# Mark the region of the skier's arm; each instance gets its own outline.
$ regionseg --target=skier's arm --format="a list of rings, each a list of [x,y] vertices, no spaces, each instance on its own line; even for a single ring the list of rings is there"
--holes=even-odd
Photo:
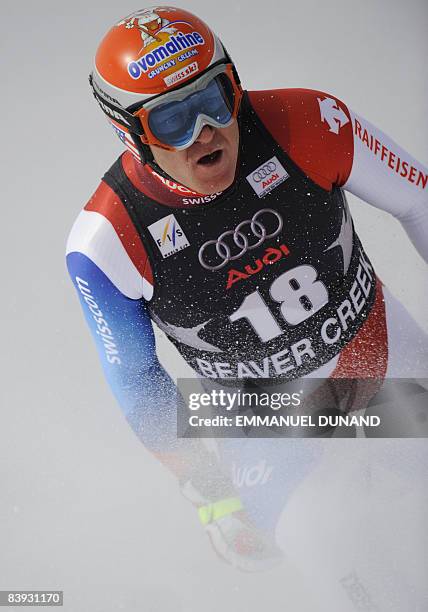
[[[145,446],[155,453],[173,453],[176,444],[175,415],[176,387],[159,362],[156,356],[153,330],[144,299],[132,299],[123,294],[104,272],[85,254],[74,251],[67,254],[67,263],[70,275],[77,291],[85,317],[95,342],[106,378],[126,418]]]
[[[102,182],[73,225],[67,244],[67,260],[68,268],[97,347],[102,365],[108,382],[131,426],[145,445],[153,452],[174,458],[176,444],[176,387],[157,359],[152,325],[147,310],[147,303],[153,292],[153,280],[146,252],[120,199],[105,183]]]
[[[351,170],[343,188],[376,207],[390,213],[400,221],[421,256],[428,262],[428,169],[426,168],[380,130],[349,110],[353,131],[353,161]]]
[[[311,179],[325,189],[330,190],[336,186],[340,186],[374,206],[392,214],[400,221],[419,253],[428,261],[428,170],[378,129],[348,109],[343,102],[329,93],[306,89],[280,89],[267,91],[249,92],[251,103],[267,128],[289,156]]]
[[[148,314],[148,301],[152,298],[154,281],[145,249],[120,199],[105,183],[101,183],[94,195],[78,217],[71,231],[67,245],[67,262],[70,275],[75,286],[87,321],[95,341],[107,380],[132,428],[147,448],[183,481],[196,466],[211,462],[210,457],[203,461],[201,446],[197,440],[177,439],[176,428],[176,403],[178,398],[176,387],[157,359],[152,323]]]

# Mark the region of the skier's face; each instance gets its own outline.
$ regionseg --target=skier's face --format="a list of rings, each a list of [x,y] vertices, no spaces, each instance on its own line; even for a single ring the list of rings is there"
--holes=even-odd
[[[229,126],[224,128],[217,128],[205,125],[195,142],[188,148],[178,151],[169,151],[153,145],[150,147],[155,160],[160,167],[175,180],[192,190],[202,194],[210,194],[225,190],[233,183],[237,164],[239,144],[239,131],[238,124],[236,120]]]

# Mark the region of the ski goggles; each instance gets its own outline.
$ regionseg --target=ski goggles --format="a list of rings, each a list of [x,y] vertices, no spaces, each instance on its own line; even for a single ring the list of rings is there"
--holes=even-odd
[[[213,67],[194,81],[180,88],[153,98],[131,114],[138,117],[142,125],[144,132],[140,137],[145,145],[155,145],[168,150],[181,150],[191,146],[198,137],[202,129],[206,125],[221,128],[229,126],[237,116],[242,95],[242,90],[234,75],[233,65],[223,63]]]

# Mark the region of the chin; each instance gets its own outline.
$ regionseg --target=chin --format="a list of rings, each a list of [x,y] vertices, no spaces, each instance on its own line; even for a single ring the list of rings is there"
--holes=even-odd
[[[193,185],[193,189],[203,194],[207,195],[224,191],[234,183],[237,161],[237,156],[231,155],[230,150],[219,148],[212,153],[202,156],[196,163],[191,165],[188,177]]]
[[[208,180],[199,182],[199,187],[195,190],[204,194],[205,195],[209,195],[215,193],[224,191],[232,185],[235,176],[231,176],[227,178],[217,179]]]
[[[225,190],[233,184],[235,177],[235,169],[232,170],[230,165],[227,165],[223,172],[218,172],[214,171],[211,173],[205,173],[204,171],[205,176],[194,176],[195,190],[208,195],[209,194],[220,192]]]

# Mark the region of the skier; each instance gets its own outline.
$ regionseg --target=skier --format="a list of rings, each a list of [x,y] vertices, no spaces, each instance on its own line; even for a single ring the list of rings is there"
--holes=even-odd
[[[251,380],[268,377],[281,386],[300,377],[345,378],[425,377],[428,370],[428,344],[426,335],[377,277],[354,229],[344,190],[397,217],[420,254],[428,261],[428,170],[382,132],[329,93],[302,88],[243,92],[237,70],[221,41],[203,21],[186,11],[168,6],[151,9],[168,28],[141,49],[141,39],[129,25],[137,24],[142,10],[121,21],[106,34],[98,49],[90,81],[94,96],[127,150],[110,168],[74,224],[67,245],[68,268],[99,352],[106,377],[129,423],[146,446],[178,477],[184,493],[195,505],[218,554],[242,569],[257,570],[277,561],[280,556],[272,536],[279,513],[292,488],[309,469],[316,453],[295,444],[287,445],[288,461],[282,461],[285,446],[268,440],[257,440],[260,456],[255,459],[253,441],[225,448],[224,456],[215,455],[196,440],[176,439],[175,385],[156,356],[152,321],[161,329],[194,372],[214,384],[224,378]]]

